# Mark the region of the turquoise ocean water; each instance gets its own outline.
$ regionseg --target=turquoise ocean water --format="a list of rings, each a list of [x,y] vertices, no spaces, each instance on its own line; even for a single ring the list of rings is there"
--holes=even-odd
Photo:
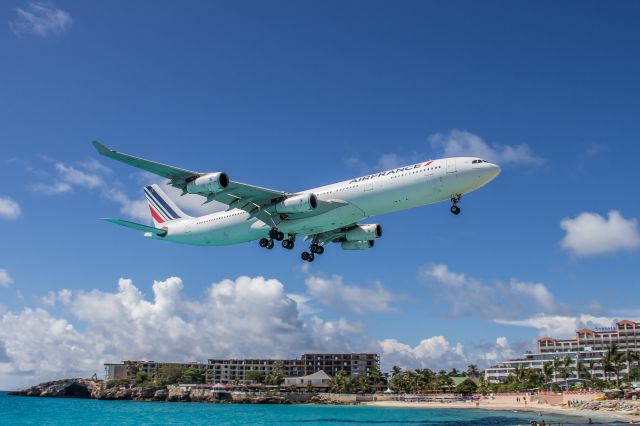
[[[537,413],[517,412],[499,412],[470,409],[465,410],[447,409],[417,409],[350,406],[270,405],[218,405],[214,404],[108,401],[22,397],[12,397],[0,392],[0,425],[183,425],[297,425],[314,426],[338,424],[413,425],[455,426],[460,425],[527,425],[531,419],[541,420]],[[546,424],[578,425],[587,423],[587,418],[571,416],[543,415]]]

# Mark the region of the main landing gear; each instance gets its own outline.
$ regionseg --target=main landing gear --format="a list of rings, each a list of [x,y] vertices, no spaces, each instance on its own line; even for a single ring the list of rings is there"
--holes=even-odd
[[[461,210],[458,206],[457,204],[459,203],[461,198],[461,194],[455,194],[451,199],[452,205],[450,209],[451,213],[455,214],[456,215],[460,214]]]
[[[321,256],[324,252],[324,247],[318,244],[314,243],[310,246],[310,252],[305,251],[301,255],[302,260],[310,262],[313,262],[316,254]]]
[[[289,233],[289,238],[285,239],[284,233],[274,228],[269,231],[269,238],[260,238],[259,243],[260,247],[271,249],[273,248],[275,244],[274,240],[277,241],[282,241],[283,248],[290,250],[294,248],[295,244],[295,236]]]

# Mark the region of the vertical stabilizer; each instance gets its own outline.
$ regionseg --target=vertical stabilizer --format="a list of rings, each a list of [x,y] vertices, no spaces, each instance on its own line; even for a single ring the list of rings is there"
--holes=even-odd
[[[160,227],[164,223],[184,218],[190,217],[183,212],[167,195],[157,184],[144,187],[144,192],[147,199],[152,218],[156,227]]]

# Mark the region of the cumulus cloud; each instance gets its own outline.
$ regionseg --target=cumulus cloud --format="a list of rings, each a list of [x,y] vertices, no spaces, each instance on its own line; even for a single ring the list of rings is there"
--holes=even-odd
[[[518,326],[534,328],[538,330],[540,336],[550,336],[562,338],[567,338],[575,335],[575,331],[584,328],[607,327],[615,325],[616,320],[608,317],[600,317],[587,314],[583,314],[574,316],[552,315],[537,314],[525,319],[512,320],[496,319],[495,322],[501,324]]]
[[[554,297],[544,284],[520,281],[512,278],[508,283],[498,282],[491,284],[485,284],[464,274],[451,271],[446,264],[436,264],[423,267],[420,273],[423,277],[436,283],[437,296],[450,304],[453,315],[481,315],[491,319],[500,318],[513,318],[521,316],[523,312],[555,312],[558,308]]]
[[[428,137],[432,148],[438,152],[444,157],[465,156],[476,156],[497,164],[539,165],[545,161],[542,158],[534,154],[527,144],[511,145],[489,144],[479,136],[464,130],[453,129],[447,134],[439,133]]]
[[[344,283],[343,277],[339,275],[333,275],[330,277],[311,275],[305,281],[308,292],[312,299],[324,305],[328,306],[348,312],[359,314],[386,312],[392,310],[391,304],[393,297],[380,283],[375,283],[371,286],[367,288]]]
[[[8,270],[0,268],[0,286],[5,287],[9,287],[12,283],[13,285],[13,279],[10,275],[8,271]]]
[[[396,365],[404,369],[427,368],[433,369],[444,368],[449,368],[453,366],[461,367],[467,360],[462,344],[451,345],[447,339],[443,336],[434,336],[422,340],[415,346],[411,346],[394,339],[387,339],[380,341],[381,352],[381,356],[383,360],[383,369],[389,369],[393,366]]]
[[[626,250],[632,250],[640,247],[640,233],[638,229],[638,220],[631,218],[626,220],[617,210],[611,210],[606,218],[596,213],[584,212],[574,218],[565,218],[560,222],[560,226],[566,233],[561,242],[562,247],[577,256],[592,256]]]
[[[63,302],[60,315],[56,316],[42,308],[27,308],[18,313],[5,313],[0,320],[0,341],[5,348],[6,360],[0,362],[0,388],[23,386],[39,380],[68,376],[86,376],[102,372],[102,363],[129,359],[148,359],[181,361],[204,360],[211,356],[228,357],[281,357],[296,356],[306,351],[353,351],[353,338],[363,332],[362,324],[340,319],[326,321],[316,315],[304,320],[295,300],[285,295],[283,284],[274,279],[242,276],[234,280],[229,279],[210,285],[203,298],[191,299],[183,297],[184,283],[176,276],[152,284],[152,297],[148,297],[128,279],[121,279],[115,292],[98,291],[76,292],[65,290],[47,295],[49,304]]]
[[[54,7],[51,3],[33,2],[29,2],[26,8],[15,8],[15,17],[9,23],[10,29],[16,36],[21,37],[27,35],[35,35],[41,37],[46,37],[60,34],[67,30],[72,24],[72,18],[68,12]]]
[[[15,219],[21,215],[21,209],[19,204],[10,198],[0,197],[0,218],[7,219]]]

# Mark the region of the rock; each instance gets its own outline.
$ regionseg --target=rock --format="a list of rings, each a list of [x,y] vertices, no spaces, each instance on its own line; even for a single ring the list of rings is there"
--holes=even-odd
[[[168,392],[164,387],[163,389],[159,389],[155,391],[153,398],[156,401],[165,401],[167,400]]]

